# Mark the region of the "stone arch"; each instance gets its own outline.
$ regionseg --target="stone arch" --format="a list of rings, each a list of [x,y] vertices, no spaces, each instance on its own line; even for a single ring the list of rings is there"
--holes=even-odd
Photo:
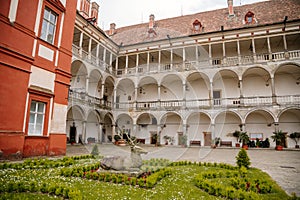
[[[127,135],[134,135],[133,130],[134,132],[133,127],[133,119],[129,114],[125,113],[122,113],[118,115],[116,119],[116,132],[119,133],[123,131],[125,131],[129,134]]]
[[[101,137],[101,141],[105,143],[109,143],[113,141],[113,129],[115,126],[114,118],[113,117],[112,113],[108,112],[104,114],[103,118],[102,133]]]
[[[209,99],[210,84],[209,77],[205,74],[201,72],[193,72],[188,75],[186,79],[186,98],[187,100],[200,99]]]
[[[89,76],[88,93],[91,96],[99,98],[103,98],[101,97],[102,83],[102,75],[98,69],[95,69],[91,71]]]
[[[79,106],[75,105],[73,106],[72,106],[68,109],[66,123],[66,133],[68,138],[68,142],[72,142],[70,143],[76,142],[76,143],[80,142],[78,138],[82,138],[83,132],[83,123],[85,120],[85,113],[83,109]]]
[[[152,136],[155,134],[157,134],[157,127],[158,125],[156,117],[152,114],[143,112],[145,113],[142,113],[137,116],[136,125],[137,130],[136,131],[136,136],[142,143],[151,144],[151,142],[154,143]]]
[[[158,83],[156,79],[150,76],[146,76],[142,78],[141,78],[138,83],[137,94],[137,101],[157,101],[158,97]]]
[[[71,67],[71,73],[72,75],[71,80],[71,84],[70,89],[75,91],[75,90],[79,92],[85,92],[86,88],[86,81],[88,74],[87,68],[85,64],[83,62],[79,60],[76,60],[72,62]]]
[[[221,111],[215,116],[214,120],[215,128],[214,132],[215,137],[219,137],[222,139],[220,140],[228,141],[232,141],[232,145],[235,142],[237,142],[235,138],[233,137],[232,133],[236,131],[240,131],[242,127],[242,123],[243,123],[241,115],[237,112],[233,111]]]
[[[288,107],[280,112],[278,116],[278,130],[282,130],[283,133],[290,134],[294,132],[300,132],[300,108],[298,107]],[[295,147],[296,144],[295,143],[293,139],[287,138],[286,143],[287,147]]]
[[[279,104],[286,103],[295,103],[292,100],[291,96],[295,95],[299,95],[300,85],[300,66],[294,63],[284,63],[286,64],[281,64],[276,70],[274,73],[274,83],[275,91],[277,98]]]
[[[216,91],[220,91],[220,93],[221,99],[228,98],[236,98],[236,99],[240,97],[239,81],[239,77],[237,73],[235,71],[228,69],[224,69],[217,72],[216,72],[213,78],[213,90]]]
[[[277,123],[277,120],[273,113],[266,109],[255,109],[248,112],[245,117],[245,130],[248,134],[251,140],[255,140],[257,136],[258,137],[264,140],[264,139],[269,138],[270,142],[270,145],[275,147],[275,143],[271,141],[270,137],[272,136],[276,128],[275,127]]]
[[[271,76],[270,72],[265,69],[261,67],[255,66],[257,67],[251,67],[246,70],[243,74],[242,79],[242,86],[243,96],[246,97],[251,97],[255,96],[260,97],[271,97],[272,95],[271,80]],[[247,99],[245,100],[246,102],[244,103],[247,103]]]
[[[126,78],[121,80],[120,80],[116,87],[116,103],[117,108],[129,108],[129,103],[133,101],[133,97],[135,96],[135,85],[133,81],[130,79]],[[130,100],[129,98],[130,96]]]
[[[100,122],[100,118],[99,113],[98,114],[95,110],[91,110],[88,114],[87,116],[86,125],[86,134],[84,138],[84,142],[86,143],[91,141],[94,142],[99,142],[101,141],[100,134],[99,126]]]
[[[160,88],[161,94],[160,94],[162,102],[163,101],[174,100],[182,100],[183,98],[183,81],[182,77],[176,74],[168,74],[161,79],[160,83],[161,89]]]
[[[179,140],[181,135],[183,135],[184,130],[183,129],[183,120],[181,117],[181,115],[175,112],[166,112],[160,119],[160,126],[161,128],[160,141],[162,141],[162,138],[166,135],[174,138],[174,144],[179,144]]]
[[[208,113],[202,112],[193,112],[188,116],[186,120],[187,128],[188,141],[192,141],[190,140],[197,141],[201,141],[201,145],[204,145],[204,139],[205,141],[204,134],[211,132],[211,117]]]

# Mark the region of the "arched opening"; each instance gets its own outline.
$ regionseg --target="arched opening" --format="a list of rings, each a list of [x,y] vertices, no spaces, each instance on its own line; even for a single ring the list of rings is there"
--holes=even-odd
[[[215,75],[213,79],[213,91],[214,105],[228,105],[232,106],[235,105],[239,105],[239,99],[240,95],[239,88],[239,80],[237,75],[235,72],[228,70],[222,70],[215,74]]]
[[[288,135],[294,132],[300,132],[300,109],[294,108],[290,108],[281,113],[279,117],[279,125],[278,129],[281,130],[282,130],[282,132]],[[287,147],[293,147],[296,145],[293,139],[287,138]]]
[[[114,126],[113,122],[113,118],[111,113],[106,113],[104,117],[102,129],[102,133],[101,140],[103,143],[111,143],[113,140],[113,126]]]
[[[151,135],[156,134],[157,134],[157,120],[152,114],[148,113],[142,113],[137,119],[137,127],[136,136],[139,142],[141,143],[148,144],[152,144],[150,143],[154,141],[151,140]]]
[[[230,141],[232,145],[238,142],[233,136],[233,132],[238,131],[240,131],[242,122],[240,116],[233,112],[224,111],[226,112],[221,112],[220,115],[219,113],[215,119],[215,137],[217,137],[221,138],[222,141]]]
[[[189,142],[192,141],[200,141],[201,146],[210,146],[211,138],[207,141],[204,139],[206,139],[204,135],[207,134],[211,134],[211,120],[209,116],[205,113],[201,112],[197,113],[194,113],[189,116],[187,120],[187,127],[188,143],[192,144]]]
[[[82,124],[84,120],[84,114],[82,110],[79,106],[72,106],[68,111],[67,115],[66,128],[67,138],[67,142],[72,143],[82,143],[83,124]]]
[[[275,143],[271,141],[271,136],[272,136],[275,129],[274,119],[272,115],[268,112],[264,110],[254,110],[247,115],[245,123],[245,129],[247,132],[249,136],[251,141],[255,141],[256,139],[257,138],[261,140],[266,140],[264,139],[268,138],[270,142],[270,146],[274,146],[275,148]]]
[[[97,113],[95,111],[91,111],[88,116],[87,118],[86,125],[86,134],[85,141],[86,143],[90,143],[101,142],[100,139],[99,121],[99,117]]]
[[[117,89],[116,104],[116,108],[119,109],[128,109],[132,107],[132,104],[133,100],[128,100],[128,96],[134,96],[135,88],[133,81],[129,79],[122,79],[118,84]]]
[[[280,104],[292,104],[296,103],[297,99],[298,97],[299,99],[300,83],[300,67],[295,65],[290,64],[286,64],[281,66],[276,70],[274,78],[275,87],[275,91],[277,99],[277,103]]]
[[[189,107],[208,106],[209,106],[209,87],[210,89],[209,79],[207,75],[200,73],[196,72],[191,74],[187,77],[186,88],[186,106]]]
[[[174,144],[179,146],[182,139],[184,133],[183,128],[182,120],[180,116],[176,113],[172,112],[169,112],[165,114],[160,121],[161,132],[159,136],[160,136],[159,141],[162,142],[162,138],[165,136],[168,136],[173,138],[174,140]]]

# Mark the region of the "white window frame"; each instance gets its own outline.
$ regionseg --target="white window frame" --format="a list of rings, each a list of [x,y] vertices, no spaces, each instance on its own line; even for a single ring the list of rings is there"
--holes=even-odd
[[[30,111],[28,129],[28,135],[33,136],[43,136],[45,121],[45,115],[46,107],[46,103],[38,101],[32,100],[30,106]],[[38,117],[38,116],[42,116],[42,123],[40,124],[39,125],[37,121]],[[42,111],[38,112],[40,111],[38,109],[39,105],[41,105],[43,106]],[[34,102],[34,109],[32,109],[32,105]],[[41,125],[40,128],[36,126]],[[33,120],[31,120],[32,118],[33,116]],[[31,128],[32,126],[33,128],[33,129]],[[31,122],[32,121],[34,122]]]
[[[40,38],[49,43],[54,44],[54,40],[56,31],[56,28],[58,16],[54,11],[47,7],[45,7],[44,10],[44,14],[42,24],[41,33]],[[53,26],[53,33],[50,33],[49,27],[52,26]],[[54,21],[51,21],[51,16],[54,17]],[[46,14],[47,11],[49,13],[48,17],[45,16]],[[46,26],[44,28],[44,24],[45,22]]]

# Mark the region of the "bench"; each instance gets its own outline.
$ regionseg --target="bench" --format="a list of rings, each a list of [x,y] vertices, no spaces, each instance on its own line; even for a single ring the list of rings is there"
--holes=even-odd
[[[190,146],[195,145],[201,146],[201,141],[199,140],[190,140]]]
[[[142,139],[138,138],[136,139],[137,143],[141,144],[145,144],[145,139]]]
[[[221,141],[220,144],[220,146],[225,146],[232,147],[232,141]]]

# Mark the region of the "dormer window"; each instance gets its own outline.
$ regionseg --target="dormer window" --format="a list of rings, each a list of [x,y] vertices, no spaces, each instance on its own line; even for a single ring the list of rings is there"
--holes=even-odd
[[[252,24],[256,23],[256,21],[254,13],[250,11],[248,11],[245,16],[244,21],[245,24]]]
[[[193,23],[193,32],[196,33],[200,32],[202,28],[202,25],[200,21],[196,19]]]

